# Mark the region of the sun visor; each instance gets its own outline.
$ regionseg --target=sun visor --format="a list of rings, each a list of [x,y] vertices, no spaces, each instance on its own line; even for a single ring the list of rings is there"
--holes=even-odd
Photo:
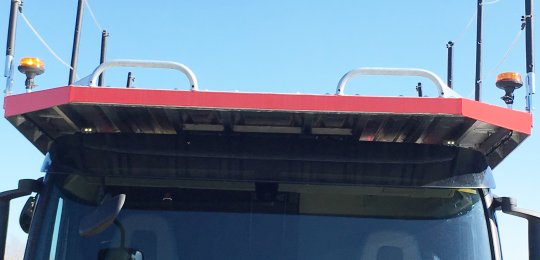
[[[120,134],[79,134],[64,136],[56,140],[49,151],[50,157],[49,173],[101,176],[186,179],[323,184],[446,187],[494,188],[494,184],[490,169],[484,156],[478,151],[457,147],[438,145],[358,141],[350,137],[304,136],[281,134],[190,133],[186,132],[178,135]]]

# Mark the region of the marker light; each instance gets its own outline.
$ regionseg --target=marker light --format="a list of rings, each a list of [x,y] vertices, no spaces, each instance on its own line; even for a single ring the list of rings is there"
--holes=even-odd
[[[27,91],[27,92],[31,92],[32,88],[35,86],[34,82],[34,78],[35,76],[43,74],[45,70],[44,64],[43,60],[42,62],[39,58],[27,57],[26,57],[21,59],[19,64],[18,69],[21,73],[25,74],[27,78],[26,79],[25,83]]]
[[[514,99],[514,95],[513,93],[515,89],[520,88],[523,84],[522,79],[520,74],[515,72],[505,72],[498,75],[496,81],[496,86],[501,89],[505,90],[505,95],[501,98],[510,108],[513,103]]]
[[[84,133],[89,134],[94,132],[94,129],[89,127],[84,127],[86,128],[82,128],[81,131]]]

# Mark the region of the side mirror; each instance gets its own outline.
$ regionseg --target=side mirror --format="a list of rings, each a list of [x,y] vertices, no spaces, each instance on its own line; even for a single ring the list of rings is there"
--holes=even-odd
[[[113,223],[120,212],[122,208],[125,201],[126,195],[124,194],[120,194],[116,196],[105,200],[101,205],[97,207],[95,211],[88,215],[82,218],[79,227],[79,234],[84,237],[95,235],[100,233],[108,227]]]
[[[529,260],[540,260],[540,213],[534,211],[518,208],[517,207],[517,203],[514,198],[506,197],[495,197],[494,200],[494,205],[496,210],[502,210],[502,212],[519,217],[524,218],[528,220],[528,234],[529,256]]]
[[[79,227],[79,234],[84,237],[96,235],[102,232],[112,224],[115,224],[119,228],[121,236],[121,242],[120,240],[121,247],[115,248],[109,248],[101,249],[98,254],[98,260],[143,260],[143,254],[140,250],[125,247],[125,231],[123,226],[117,218],[124,204],[126,198],[126,194],[120,194],[118,195],[107,199],[90,214],[82,218]]]
[[[36,198],[35,196],[30,196],[32,197],[29,197],[24,206],[21,212],[19,219],[19,223],[22,230],[26,233],[30,232],[29,231],[35,208]]]

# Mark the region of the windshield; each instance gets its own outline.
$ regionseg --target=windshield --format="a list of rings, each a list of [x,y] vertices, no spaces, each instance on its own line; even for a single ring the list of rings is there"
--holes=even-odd
[[[234,183],[113,179],[95,179],[70,176],[58,178],[53,198],[57,203],[49,204],[51,232],[41,238],[50,241],[50,252],[39,252],[46,259],[98,259],[104,250],[127,248],[137,251],[146,259],[374,259],[491,259],[491,254],[483,206],[477,191],[473,189],[447,189],[319,186],[313,185]],[[126,201],[115,223],[97,235],[85,237],[78,234],[80,220],[94,211],[102,198],[126,193]]]

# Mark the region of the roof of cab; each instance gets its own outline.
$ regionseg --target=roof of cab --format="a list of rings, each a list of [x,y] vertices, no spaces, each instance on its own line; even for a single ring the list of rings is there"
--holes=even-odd
[[[175,134],[181,131],[242,132],[326,135],[352,135],[363,141],[417,143],[453,145],[475,149],[484,153],[493,168],[531,134],[532,114],[491,105],[463,98],[387,97],[259,93],[219,92],[118,88],[67,86],[5,97],[5,117],[42,152],[46,152],[51,142],[61,136],[78,132],[160,134]]]

